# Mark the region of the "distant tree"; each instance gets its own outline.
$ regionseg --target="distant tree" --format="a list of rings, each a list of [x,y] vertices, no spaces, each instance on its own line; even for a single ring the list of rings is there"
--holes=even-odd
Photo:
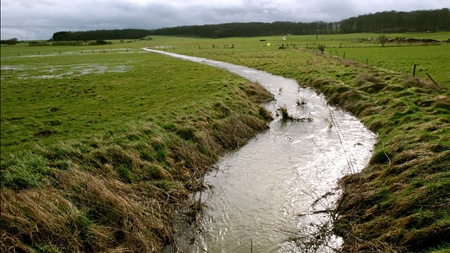
[[[65,31],[62,31],[54,33],[51,39],[51,41],[64,41],[68,40],[68,38],[70,34],[70,32]]]
[[[111,44],[111,42],[109,42],[102,40],[96,40],[95,44],[98,45],[104,45]]]
[[[86,44],[90,41],[104,40],[127,39],[139,39],[150,35],[150,30],[136,29],[116,29],[114,30],[101,30],[83,31],[79,31],[69,32],[63,31],[54,33],[51,39],[53,41],[82,41],[86,43]]]
[[[20,41],[16,38],[12,38],[12,39],[5,40],[1,40],[1,44],[14,45]]]
[[[379,41],[382,46],[383,48],[388,40],[388,37],[387,36],[383,34],[384,35],[380,35],[377,40]]]

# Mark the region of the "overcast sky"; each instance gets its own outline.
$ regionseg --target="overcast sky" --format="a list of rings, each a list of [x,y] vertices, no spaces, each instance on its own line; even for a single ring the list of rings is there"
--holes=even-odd
[[[116,29],[133,28],[150,29],[188,25],[216,24],[234,22],[268,22],[281,21],[302,22],[325,21],[339,21],[353,16],[384,11],[405,11],[450,8],[450,0],[290,0],[1,0],[1,39],[17,38],[23,40],[50,39],[55,31],[79,31],[103,29]]]

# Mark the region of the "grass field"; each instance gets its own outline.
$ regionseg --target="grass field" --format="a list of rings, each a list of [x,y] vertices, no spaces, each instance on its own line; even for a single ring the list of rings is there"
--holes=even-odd
[[[450,86],[450,69],[447,62],[450,62],[450,55],[445,52],[450,52],[450,42],[430,43],[406,43],[388,42],[383,48],[377,40],[380,34],[345,34],[343,35],[295,36],[288,36],[283,41],[283,36],[271,37],[211,39],[197,38],[163,37],[155,37],[149,44],[160,49],[191,54],[208,56],[205,51],[213,55],[217,53],[224,54],[223,49],[231,49],[234,44],[234,54],[241,52],[248,53],[256,51],[260,52],[275,51],[282,45],[289,49],[297,48],[304,48],[317,49],[317,44],[325,45],[325,53],[343,58],[354,60],[375,67],[390,71],[412,75],[416,63],[416,77],[430,80],[426,74],[427,72],[439,85]],[[439,33],[397,34],[387,34],[388,38],[403,38],[432,39],[442,41],[450,40],[450,33],[446,32]],[[239,61],[244,64],[244,60]]]
[[[245,82],[226,72],[197,64],[191,64],[167,57],[147,53],[137,49],[127,52],[123,50],[107,53],[93,53],[57,55],[37,57],[14,57],[2,60],[2,63],[7,64],[2,71],[2,105],[1,109],[2,119],[2,156],[9,153],[31,148],[38,143],[49,144],[72,139],[82,138],[108,130],[113,132],[122,130],[128,123],[136,121],[162,120],[167,117],[193,115],[211,105],[213,99],[222,99],[228,95],[227,84]],[[199,98],[192,99],[193,94]],[[208,94],[207,98],[201,95]]]
[[[173,214],[189,205],[194,211],[200,207],[196,204],[184,202],[189,193],[201,187],[198,180],[223,151],[242,144],[257,132],[265,128],[269,117],[259,104],[271,98],[260,87],[225,71],[142,51],[141,47],[149,47],[245,65],[297,80],[301,86],[309,86],[326,95],[330,104],[335,104],[359,117],[379,138],[369,166],[361,173],[347,177],[342,182],[344,192],[335,229],[346,240],[345,251],[410,251],[445,252],[450,246],[444,239],[450,237],[450,208],[448,204],[450,188],[450,119],[449,42],[442,42],[431,45],[422,43],[401,44],[389,43],[383,47],[376,42],[377,34],[334,35],[273,37],[214,39],[158,36],[145,40],[101,46],[48,46],[32,47],[25,43],[1,47],[1,159],[2,181],[2,251],[16,250],[45,252],[121,250],[156,251],[173,241]],[[448,40],[450,33],[426,33],[422,34],[391,34],[389,38],[406,37]],[[325,45],[324,54],[317,52],[318,44]],[[417,64],[416,78],[412,77],[413,64]],[[425,73],[430,74],[437,84],[433,84]],[[238,135],[228,129],[239,128]]]
[[[261,105],[273,97],[258,85],[219,69],[146,52],[139,48],[112,47],[108,52],[88,47],[61,48],[61,54],[45,47],[39,48],[40,54],[31,54],[30,47],[18,45],[14,47],[2,47],[1,100],[1,170],[2,174],[1,209],[2,236],[0,246],[2,252],[16,251],[31,252],[61,252],[122,250],[148,252],[159,251],[164,245],[173,243],[175,212],[189,216],[189,208],[197,208],[196,203],[188,203],[188,195],[202,187],[201,177],[225,150],[234,149],[265,128],[271,116]]]

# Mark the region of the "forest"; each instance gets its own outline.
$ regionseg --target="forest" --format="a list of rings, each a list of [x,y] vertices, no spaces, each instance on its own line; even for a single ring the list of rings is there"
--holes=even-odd
[[[127,29],[105,30],[81,31],[72,32],[68,31],[63,31],[54,33],[50,41],[77,41],[100,40],[125,39],[138,39],[153,35],[163,35],[194,36],[210,38],[239,37],[266,36],[287,34],[298,35],[323,34],[355,33],[368,32],[383,33],[406,32],[423,32],[450,31],[450,8],[444,8],[439,10],[422,10],[407,12],[388,11],[362,15],[342,20],[338,22],[327,22],[319,21],[306,23],[302,22],[279,22],[265,23],[261,22],[241,23],[209,24],[204,25],[182,26],[149,30],[141,29]]]

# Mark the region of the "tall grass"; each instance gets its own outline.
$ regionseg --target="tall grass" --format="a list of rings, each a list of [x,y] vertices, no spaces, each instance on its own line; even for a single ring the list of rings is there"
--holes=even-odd
[[[267,126],[267,113],[261,104],[273,98],[263,88],[225,71],[154,54],[142,53],[139,49],[59,54],[44,56],[24,57],[22,51],[16,56],[12,51],[22,48],[2,48],[1,148],[2,200],[0,221],[2,225],[0,248],[2,252],[20,251],[27,252],[91,252],[115,251],[158,252],[167,244],[174,243],[175,213],[188,212],[188,196],[202,187],[200,178],[225,150],[237,148]],[[66,50],[79,50],[75,47]]]

